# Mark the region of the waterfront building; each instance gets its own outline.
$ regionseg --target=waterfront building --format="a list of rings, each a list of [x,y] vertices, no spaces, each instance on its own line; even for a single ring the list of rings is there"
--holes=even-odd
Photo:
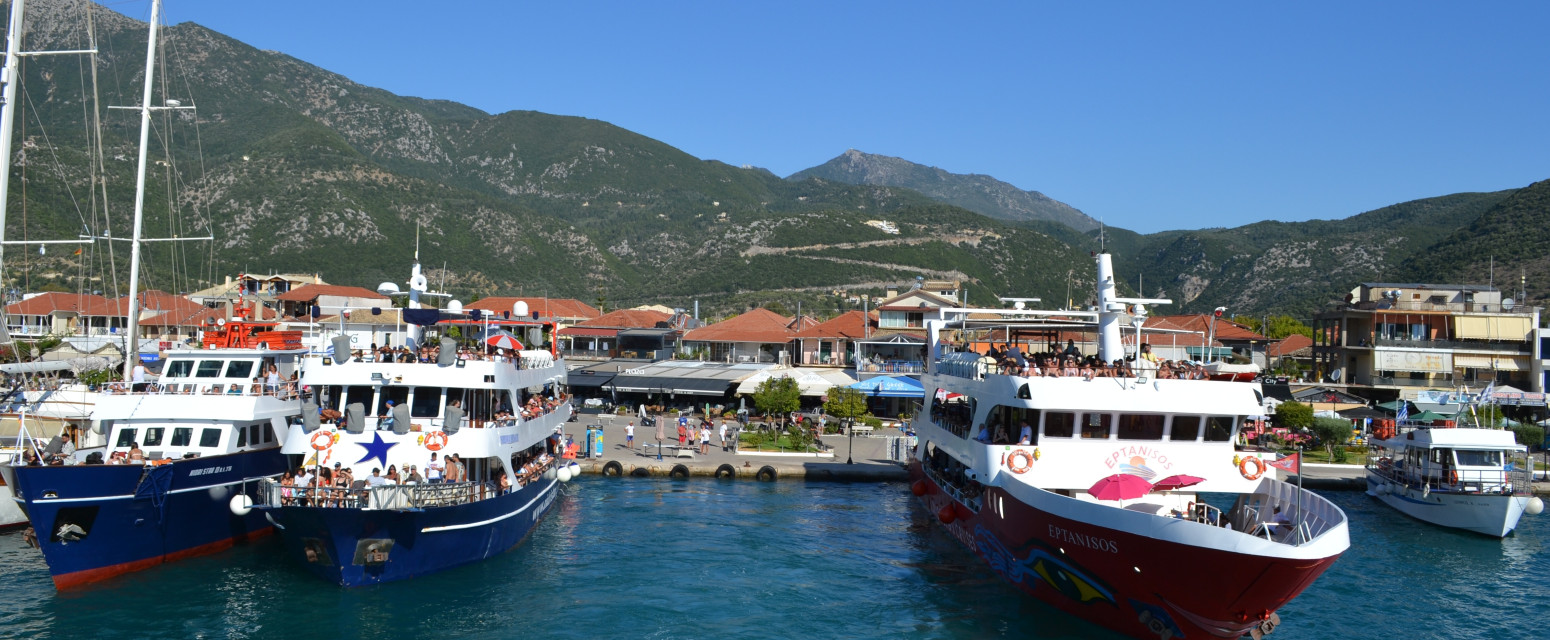
[[[556,331],[557,341],[561,355],[567,359],[600,360],[620,357],[657,359],[654,355],[658,350],[674,348],[677,338],[676,332],[666,326],[673,314],[649,309],[619,309]],[[627,350],[632,354],[627,356],[620,353]]]
[[[785,363],[790,361],[793,337],[799,332],[792,327],[801,320],[786,317],[768,309],[756,308],[737,316],[687,332],[683,335],[680,352],[686,354],[703,353],[706,361],[730,363]]]
[[[529,311],[529,318],[536,321],[554,324],[557,331],[604,315],[599,309],[576,299],[563,298],[491,296],[463,305],[464,310],[478,310],[491,312],[501,317],[510,312],[518,302],[525,303]]]
[[[1419,390],[1455,390],[1461,387],[1482,387],[1493,382],[1535,392],[1544,392],[1543,364],[1538,331],[1540,309],[1516,304],[1492,286],[1378,283],[1363,283],[1355,288],[1337,308],[1314,315],[1314,360],[1318,377],[1375,399],[1410,398]]]
[[[837,367],[843,368],[853,365],[856,361],[858,343],[867,339],[878,332],[876,315],[856,310],[852,310],[796,333],[793,337],[798,362],[803,365]]]

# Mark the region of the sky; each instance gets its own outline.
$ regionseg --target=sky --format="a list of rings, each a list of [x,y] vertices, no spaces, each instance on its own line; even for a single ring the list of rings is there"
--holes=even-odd
[[[1550,177],[1550,82],[1546,82],[1550,3],[1336,2],[1279,3],[786,1],[616,2],[271,0],[264,2],[168,0],[164,12],[168,24],[193,21],[262,49],[279,51],[370,86],[406,95],[457,101],[493,113],[522,109],[599,119],[656,139],[701,158],[762,167],[784,176],[825,162],[851,148],[965,173],[985,174],[1070,204],[1105,223],[1142,232],[1343,217],[1399,202],[1452,193],[1516,188]],[[149,3],[139,0],[105,4],[136,19],[148,19]]]

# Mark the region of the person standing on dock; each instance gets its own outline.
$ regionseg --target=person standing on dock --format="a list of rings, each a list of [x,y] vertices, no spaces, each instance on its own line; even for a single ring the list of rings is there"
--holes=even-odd
[[[633,449],[633,442],[635,427],[635,423],[632,421],[627,424],[625,429],[626,443],[627,448]]]
[[[727,451],[728,422],[723,418],[719,427],[719,437],[721,448],[724,452]]]
[[[701,423],[699,436],[700,450],[701,455],[706,455],[709,451],[711,432],[707,423]]]

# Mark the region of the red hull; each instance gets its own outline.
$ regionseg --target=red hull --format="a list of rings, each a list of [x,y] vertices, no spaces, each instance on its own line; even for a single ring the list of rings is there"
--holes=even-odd
[[[989,564],[1002,577],[1029,594],[1072,615],[1133,637],[1166,640],[1177,638],[1237,638],[1249,632],[1309,585],[1339,557],[1312,560],[1265,557],[1163,541],[1056,516],[1024,504],[997,488],[987,486],[983,504],[998,500],[1005,517],[986,511],[975,513],[943,492],[915,463],[911,468],[912,480],[924,483],[923,503],[946,525],[948,531]]]
[[[231,548],[236,543],[253,541],[273,533],[273,527],[267,527],[262,529],[178,552],[121,564],[53,576],[56,589],[61,591],[100,581],[163,564],[194,557],[217,553]]]

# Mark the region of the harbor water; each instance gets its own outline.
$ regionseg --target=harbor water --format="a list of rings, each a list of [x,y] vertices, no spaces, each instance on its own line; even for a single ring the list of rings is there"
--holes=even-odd
[[[38,551],[26,547],[19,532],[0,535],[0,638],[227,638],[487,637],[562,638],[1111,638],[1112,634],[1054,611],[1014,591],[940,529],[902,484],[583,478],[570,483],[550,515],[520,548],[487,562],[405,582],[347,590],[318,580],[283,558],[274,538],[213,556],[190,560],[64,593],[55,593]],[[1270,637],[1284,640],[1354,638],[1543,638],[1538,601],[1550,576],[1550,527],[1545,516],[1526,516],[1518,533],[1504,540],[1454,533],[1408,519],[1355,491],[1329,494],[1351,516],[1351,549],[1301,597],[1280,611],[1284,625]]]

